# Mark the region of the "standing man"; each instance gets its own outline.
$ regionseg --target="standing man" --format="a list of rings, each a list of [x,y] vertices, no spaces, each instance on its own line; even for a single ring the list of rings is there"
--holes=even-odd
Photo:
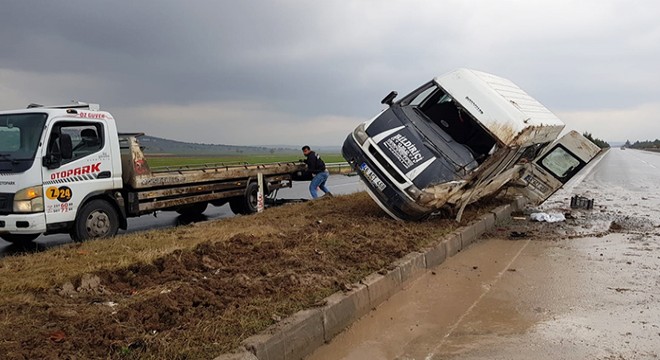
[[[325,185],[329,175],[324,162],[317,153],[311,150],[309,146],[306,145],[301,148],[306,158],[304,162],[307,166],[307,171],[313,175],[309,188],[310,193],[313,199],[318,198],[317,189],[321,189],[326,195],[331,197],[332,195],[329,190]]]

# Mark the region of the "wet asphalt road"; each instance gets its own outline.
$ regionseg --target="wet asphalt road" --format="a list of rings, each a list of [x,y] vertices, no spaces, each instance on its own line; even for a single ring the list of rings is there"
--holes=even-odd
[[[597,164],[547,201],[540,211],[567,210],[571,195],[577,194],[594,198],[597,206],[593,211],[573,211],[578,218],[565,223],[540,224],[521,219],[499,227],[488,239],[478,242],[415,281],[312,355],[311,359],[594,359],[608,360],[655,359],[660,357],[660,191],[660,154],[617,149],[609,151]],[[511,239],[507,236],[513,227],[536,233],[528,238]],[[620,225],[620,231],[608,233],[612,221]]]
[[[128,227],[127,231],[120,230],[119,234],[128,233],[188,224],[194,222],[226,218],[234,216],[227,204],[220,207],[216,207],[209,205],[207,209],[201,217],[193,219],[188,219],[179,215],[175,212],[158,212],[156,218],[152,215],[146,215],[136,218],[128,219]],[[21,246],[13,245],[0,239],[0,257],[29,252],[42,251],[52,247],[72,242],[67,234],[54,234],[56,235],[41,236],[32,244]],[[327,183],[328,188],[335,194],[346,194],[362,190],[358,176],[331,175]],[[310,195],[308,190],[309,182],[294,182],[292,188],[281,189],[277,198],[292,199],[309,199]]]

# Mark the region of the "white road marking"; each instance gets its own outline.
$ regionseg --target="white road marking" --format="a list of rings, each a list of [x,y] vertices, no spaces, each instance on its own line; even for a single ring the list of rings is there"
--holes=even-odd
[[[519,257],[522,252],[528,245],[532,241],[529,238],[521,248],[511,260],[505,267],[504,269],[499,272],[494,280],[490,284],[486,284],[486,290],[482,293],[459,319],[452,325],[447,333],[439,344],[425,357],[425,360],[431,360],[435,355],[442,347],[464,319],[468,315],[470,314],[477,305],[491,290],[494,286],[502,277],[506,273],[513,263]]]

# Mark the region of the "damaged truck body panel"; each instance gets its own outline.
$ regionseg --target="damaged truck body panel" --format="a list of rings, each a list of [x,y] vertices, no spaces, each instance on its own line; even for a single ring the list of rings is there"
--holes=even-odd
[[[520,189],[529,185],[543,183],[546,191],[531,197],[533,201],[542,202],[549,191],[554,192],[596,155],[599,149],[580,134],[571,132],[564,137],[561,144],[553,144],[564,128],[564,123],[545,107],[509,80],[474,70],[460,69],[435,78],[396,102],[392,102],[394,92],[383,100],[389,107],[372,119],[359,125],[347,138],[342,148],[343,157],[358,171],[371,197],[393,218],[405,220],[419,220],[445,207],[457,209],[510,185]],[[557,161],[566,167],[555,171],[565,170],[560,180],[547,172]],[[567,152],[575,156],[579,164],[564,157]],[[558,146],[562,146],[566,152],[551,153]],[[545,157],[548,164],[536,164]]]

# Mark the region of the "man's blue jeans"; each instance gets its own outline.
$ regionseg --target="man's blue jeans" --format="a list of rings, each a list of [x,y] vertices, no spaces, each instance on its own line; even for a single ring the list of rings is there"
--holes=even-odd
[[[318,187],[325,193],[330,193],[329,189],[325,186],[327,180],[329,176],[329,172],[326,170],[315,175],[310,183],[309,190],[312,197],[314,199],[318,198],[317,189]]]

